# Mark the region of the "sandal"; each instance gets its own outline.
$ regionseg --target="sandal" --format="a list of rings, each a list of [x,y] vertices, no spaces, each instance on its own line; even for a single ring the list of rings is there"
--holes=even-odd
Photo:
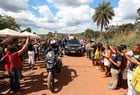
[[[112,83],[108,82],[107,84],[111,86],[112,86]]]
[[[111,90],[115,90],[115,88],[111,87],[108,88]]]

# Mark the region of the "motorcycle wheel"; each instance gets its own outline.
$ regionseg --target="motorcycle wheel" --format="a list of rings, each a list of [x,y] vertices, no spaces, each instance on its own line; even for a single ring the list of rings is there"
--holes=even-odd
[[[54,89],[54,77],[52,73],[53,72],[49,72],[48,77],[48,89],[52,91],[53,93]]]

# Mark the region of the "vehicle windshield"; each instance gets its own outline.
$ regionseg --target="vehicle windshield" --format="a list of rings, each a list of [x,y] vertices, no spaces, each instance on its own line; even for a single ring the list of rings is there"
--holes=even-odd
[[[68,44],[79,44],[81,43],[77,40],[70,40],[69,39]]]

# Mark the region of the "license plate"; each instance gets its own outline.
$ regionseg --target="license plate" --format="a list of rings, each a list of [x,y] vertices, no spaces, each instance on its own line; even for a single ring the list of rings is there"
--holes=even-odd
[[[75,53],[75,51],[71,51],[71,53]]]

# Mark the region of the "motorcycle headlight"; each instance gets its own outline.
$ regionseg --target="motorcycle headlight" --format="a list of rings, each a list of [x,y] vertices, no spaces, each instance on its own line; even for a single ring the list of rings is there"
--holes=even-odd
[[[55,62],[52,60],[48,60],[47,62],[52,64],[53,63]]]
[[[52,52],[48,52],[46,55],[46,61],[49,63],[53,63],[54,61],[54,56]]]

